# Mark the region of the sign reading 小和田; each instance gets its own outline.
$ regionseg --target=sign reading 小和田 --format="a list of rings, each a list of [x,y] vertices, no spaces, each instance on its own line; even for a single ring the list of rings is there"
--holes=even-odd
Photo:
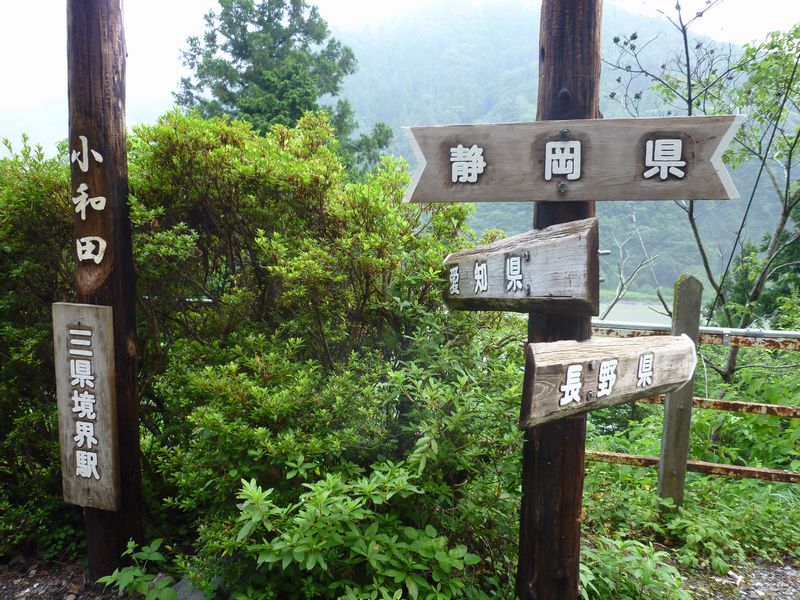
[[[65,502],[112,511],[118,508],[119,484],[114,367],[112,307],[81,304],[55,303],[53,307],[53,320],[59,431],[63,492]]]

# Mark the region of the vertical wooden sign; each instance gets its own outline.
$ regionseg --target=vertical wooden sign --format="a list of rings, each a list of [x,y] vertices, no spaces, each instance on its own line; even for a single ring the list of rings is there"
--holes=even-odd
[[[114,364],[113,329],[112,311],[109,306],[57,303],[53,305],[53,319],[57,396],[63,491],[65,502],[111,511],[118,509],[119,483]]]
[[[119,451],[119,499],[116,511],[87,507],[84,511],[88,542],[89,566],[93,577],[111,573],[118,565],[128,539],[142,540],[140,450],[136,385],[135,286],[130,224],[127,200],[128,191],[125,112],[125,42],[121,0],[67,0],[67,37],[69,104],[69,156],[72,182],[71,193],[75,228],[74,253],[76,260],[76,296],[79,303],[108,306],[113,309],[114,382],[117,405],[117,431]]]

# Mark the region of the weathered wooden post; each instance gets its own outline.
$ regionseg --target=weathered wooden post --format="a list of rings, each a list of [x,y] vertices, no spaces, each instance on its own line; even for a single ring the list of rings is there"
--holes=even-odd
[[[69,148],[73,201],[75,212],[76,294],[79,304],[109,307],[95,312],[92,306],[71,311],[56,331],[56,344],[66,336],[69,376],[66,390],[58,389],[59,413],[66,413],[65,426],[76,430],[62,431],[62,465],[66,465],[64,479],[73,478],[79,497],[64,497],[83,505],[88,541],[89,566],[93,577],[111,573],[118,564],[128,538],[141,539],[141,500],[140,455],[136,385],[135,284],[128,205],[125,109],[125,45],[121,0],[67,0],[69,108]],[[113,390],[102,402],[115,401],[115,423],[109,428],[100,428],[101,390],[95,387],[100,361],[90,340],[106,336],[113,341],[113,368],[108,380]],[[118,498],[89,493],[91,484],[112,476],[118,481],[105,489],[119,489]],[[115,446],[119,464],[105,463],[96,449],[107,445]],[[114,334],[106,331],[103,319],[84,316],[109,312]],[[107,438],[100,432],[109,429]]]
[[[680,506],[683,499],[688,457],[693,395],[693,383],[691,381],[679,389],[666,395],[659,466],[658,493],[661,498],[672,498],[676,506]],[[671,334],[676,335],[686,335],[697,345],[699,333],[702,294],[703,286],[696,278],[690,275],[684,275],[675,283]]]
[[[522,475],[523,498],[521,508],[517,594],[521,600],[577,599],[579,591],[580,516],[583,490],[586,416],[582,414],[525,430]],[[537,120],[599,118],[600,39],[602,0],[542,0],[539,42],[539,77]],[[530,313],[528,323],[528,342],[588,339],[591,335],[591,314],[553,315]],[[534,229],[540,229],[556,224],[595,216],[594,201],[581,202],[536,202],[534,209]],[[558,183],[564,196],[569,195],[569,182]],[[566,128],[560,137],[568,142],[571,134]]]
[[[449,284],[444,299],[451,308],[466,310],[511,310],[529,313],[525,375],[519,425],[525,432],[517,594],[523,600],[573,600],[579,597],[579,528],[584,472],[585,412],[678,388],[692,376],[695,361],[694,346],[686,336],[628,342],[590,341],[591,315],[597,314],[599,293],[596,200],[734,199],[738,195],[720,159],[741,120],[733,116],[598,120],[599,55],[601,0],[543,0],[540,36],[540,72],[537,122],[500,124],[412,127],[408,131],[420,165],[404,199],[411,202],[463,202],[536,201],[533,231],[449,256],[444,262]]]

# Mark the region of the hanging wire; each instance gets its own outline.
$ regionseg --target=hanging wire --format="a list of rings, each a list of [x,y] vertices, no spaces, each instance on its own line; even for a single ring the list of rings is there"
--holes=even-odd
[[[793,82],[800,62],[800,55],[797,56],[787,87],[787,93],[784,95],[775,119],[774,125],[754,184],[738,231],[724,272],[719,284],[717,292],[708,315],[706,326],[710,323],[725,282],[727,276],[736,250],[740,242],[742,233],[746,223],[747,218],[757,190],[760,179],[766,164],[767,158],[777,130],[780,118],[791,91]]]

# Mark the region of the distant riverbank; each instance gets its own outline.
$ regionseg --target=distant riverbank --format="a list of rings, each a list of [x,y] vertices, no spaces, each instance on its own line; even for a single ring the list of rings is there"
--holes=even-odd
[[[622,300],[616,304],[605,320],[643,323],[666,324],[670,323],[670,318],[666,315],[663,307],[657,300],[653,301],[626,301]],[[600,313],[602,315],[609,304],[606,302],[601,302]]]

